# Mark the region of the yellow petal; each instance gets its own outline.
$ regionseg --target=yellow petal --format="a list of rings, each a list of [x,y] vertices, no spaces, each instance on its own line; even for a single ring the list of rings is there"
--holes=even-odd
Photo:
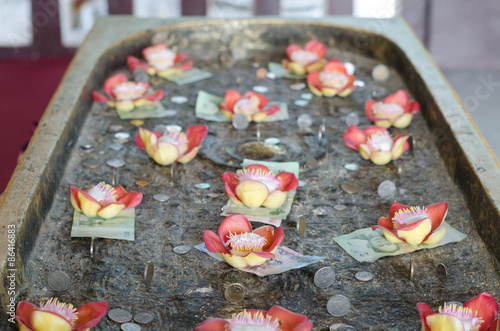
[[[229,194],[228,196],[233,203],[237,205],[243,205],[243,203],[241,201],[237,200],[231,196]]]
[[[80,203],[81,209],[84,214],[89,217],[94,217],[98,214],[97,213],[101,206],[100,204],[94,201],[87,199],[81,192],[77,192]]]
[[[131,101],[117,101],[115,104],[116,109],[122,111],[130,111],[134,109],[134,103]]]
[[[172,68],[169,69],[161,71],[158,72],[157,75],[163,78],[167,78],[178,71],[178,69]]]
[[[244,205],[250,208],[257,208],[261,206],[263,202],[268,198],[269,191],[266,185],[257,181],[251,180],[245,180],[236,185],[236,194],[238,198],[242,201]]]
[[[147,69],[147,73],[150,75],[155,75],[156,73],[156,69],[152,67],[151,67]]]
[[[375,125],[387,128],[391,127],[392,123],[388,120],[383,120],[379,121],[374,121],[374,123]]]
[[[405,240],[408,244],[415,245],[422,243],[423,239],[430,233],[432,226],[431,220],[428,218],[412,230],[400,230],[402,229],[397,230],[397,235],[401,238]]]
[[[34,310],[32,314],[32,325],[35,331],[71,331],[71,324],[63,318],[56,314],[42,311],[38,310]]]
[[[260,112],[256,114],[252,117],[252,120],[255,122],[261,122],[268,117],[268,115],[264,113]]]
[[[178,157],[178,149],[174,145],[166,143],[162,143],[160,142],[157,147],[153,152],[151,156],[158,164],[163,165],[169,165],[173,163]]]
[[[424,243],[430,245],[435,244],[441,241],[444,237],[447,231],[446,224],[444,224],[441,228],[434,231]]]
[[[73,207],[75,209],[79,211],[81,211],[81,210],[78,206],[78,204],[73,195],[72,193],[70,199],[70,200]]]
[[[301,65],[298,63],[294,62],[290,62],[289,65],[289,70],[296,74],[301,75],[305,74],[305,68]]]
[[[97,216],[102,217],[100,218],[107,219],[112,218],[118,215],[119,212],[125,208],[125,204],[111,204],[106,207],[100,210],[97,214]]]
[[[193,159],[197,154],[199,150],[202,146],[198,146],[198,147],[193,148],[190,152],[186,154],[177,160],[179,162],[184,164],[187,163]]]
[[[321,91],[314,86],[313,84],[309,83],[307,83],[308,86],[312,93],[316,95],[317,96],[321,96],[323,95]]]
[[[142,99],[135,100],[134,103],[135,107],[140,107],[144,105],[152,103],[152,102],[144,98],[140,98]]]
[[[369,148],[366,144],[361,144],[358,146],[358,150],[362,158],[367,159],[371,158],[370,157],[371,152]]]
[[[406,113],[400,117],[395,121],[394,120],[393,126],[400,129],[408,127],[412,120],[413,115],[410,113]]]
[[[348,88],[346,89],[340,93],[339,92],[338,96],[343,97],[345,97],[349,95],[352,91],[352,89],[350,88]]]
[[[431,330],[448,331],[465,330],[462,321],[458,318],[451,315],[445,314],[434,314],[426,317],[427,323]]]
[[[323,68],[325,64],[325,61],[318,61],[313,64],[309,65],[305,68],[305,71],[309,72],[316,71],[321,71]]]
[[[338,90],[334,88],[324,87],[320,89],[322,90],[321,91],[323,95],[323,96],[328,97],[332,97],[336,95],[337,95]]]
[[[410,137],[408,136],[409,137],[402,138],[395,142],[395,144],[392,149],[392,158],[393,160],[399,158],[402,154],[404,151],[404,145],[405,141]]]
[[[399,239],[399,238],[390,232],[384,229],[385,228],[379,228],[383,231],[385,239],[392,243],[396,243],[403,242],[403,240]]]
[[[389,152],[375,151],[377,152],[372,152],[370,156],[370,159],[374,164],[379,165],[385,165],[389,163],[391,161],[392,157],[391,153]]]
[[[285,201],[287,196],[287,192],[278,190],[270,194],[264,202],[263,205],[265,207],[274,209],[280,207]]]

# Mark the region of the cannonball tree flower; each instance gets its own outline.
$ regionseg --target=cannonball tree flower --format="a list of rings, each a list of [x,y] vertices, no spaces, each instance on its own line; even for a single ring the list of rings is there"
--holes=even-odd
[[[104,219],[112,218],[118,215],[122,210],[136,207],[142,201],[143,195],[142,193],[130,191],[131,192],[126,192],[122,186],[113,187],[101,181],[98,185],[94,185],[86,191],[70,185],[71,195],[71,203],[74,208],[89,217],[95,217],[97,216]]]
[[[349,75],[343,62],[338,59],[333,59],[328,61],[321,71],[313,71],[308,74],[307,79],[307,83],[309,88],[315,95],[319,96],[332,97],[337,95],[341,97],[346,97],[355,89],[359,87],[353,84],[355,79],[354,75]]]
[[[127,66],[132,73],[137,68],[141,68],[151,75],[157,75],[161,77],[167,77],[174,73],[192,68],[192,61],[188,61],[188,57],[184,54],[178,53],[172,50],[165,44],[158,44],[158,45],[147,47],[142,52],[143,56],[147,63],[147,64],[142,63],[139,59],[133,56],[127,56]]]
[[[74,331],[87,331],[98,324],[103,316],[107,313],[107,301],[87,303],[76,310],[71,304],[62,303],[55,299],[50,299],[38,307],[28,302],[22,301],[17,305],[16,316],[20,331]]]
[[[297,189],[298,185],[298,181],[295,175],[289,172],[281,172],[276,175],[265,166],[254,164],[248,166],[243,170],[239,170],[235,173],[231,172],[226,172],[221,176],[224,183],[226,192],[233,203],[240,205],[244,205],[250,208],[257,208],[261,206],[268,208],[278,208],[285,202],[288,192]]]
[[[320,70],[324,66],[326,62],[325,58],[327,50],[325,45],[316,40],[310,40],[303,48],[295,44],[292,44],[287,47],[286,51],[288,58],[281,61],[286,70],[299,75],[305,74],[314,70]]]
[[[221,110],[224,115],[231,120],[237,114],[244,114],[248,119],[250,121],[260,122],[269,116],[274,114],[280,111],[280,107],[277,105],[273,105],[264,109],[268,103],[268,99],[264,96],[258,93],[252,91],[246,92],[243,96],[237,91],[231,89],[226,91],[224,102],[221,105]]]
[[[205,231],[203,235],[203,239],[208,251],[215,253],[222,258],[229,264],[238,269],[247,266],[254,266],[262,264],[267,260],[275,257],[275,253],[284,236],[283,229],[279,226],[275,231],[272,225],[260,227],[252,231],[251,225],[245,215],[235,214],[225,218],[218,227],[218,234],[210,230]]]
[[[104,92],[109,96],[109,98],[93,90],[93,97],[95,101],[107,103],[107,106],[114,107],[118,110],[125,111],[130,111],[145,104],[162,99],[164,96],[163,90],[158,90],[148,95],[147,95],[150,85],[145,82],[140,82],[128,81],[128,78],[123,74],[117,74],[106,80],[103,88]]]
[[[214,318],[206,320],[194,329],[194,331],[220,331],[253,330],[284,331],[312,331],[313,323],[309,321],[307,316],[295,313],[279,306],[274,306],[267,311],[260,310],[244,310],[228,320],[220,318]]]
[[[430,307],[424,303],[418,303],[417,308],[420,314],[422,325],[422,331],[444,331],[448,330],[452,331],[456,330],[465,331],[499,331],[499,320],[494,318],[498,312],[498,305],[493,296],[484,292],[464,303],[463,308],[456,305],[450,305],[445,303],[443,307],[440,307],[438,313],[434,313]]]
[[[357,150],[364,159],[368,159],[378,165],[385,165],[391,161],[399,158],[403,152],[409,149],[409,144],[407,141],[410,135],[391,137],[387,129],[383,127],[375,126],[371,126],[363,130],[352,124],[343,135],[343,140],[347,147]]]
[[[146,151],[149,156],[156,162],[161,165],[169,165],[175,162],[187,163],[195,157],[202,146],[200,145],[208,132],[207,126],[202,125],[194,125],[187,128],[186,134],[174,128],[168,128],[167,132],[163,133],[148,130],[140,127],[139,134],[134,138],[138,147]]]
[[[408,127],[412,120],[414,114],[420,111],[420,104],[415,101],[410,101],[407,92],[403,90],[399,90],[393,94],[386,97],[380,102],[371,99],[365,101],[365,113],[369,121],[373,121],[375,125],[387,128],[393,126],[400,129]]]
[[[379,227],[383,232],[386,239],[391,242],[395,243],[404,241],[412,245],[417,245],[422,243],[427,244],[435,244],[442,240],[446,233],[446,224],[441,225],[445,218],[448,210],[448,202],[438,202],[425,207],[417,207],[402,205],[394,201],[389,210],[389,217],[381,217],[378,222],[378,225],[371,228],[375,230]]]

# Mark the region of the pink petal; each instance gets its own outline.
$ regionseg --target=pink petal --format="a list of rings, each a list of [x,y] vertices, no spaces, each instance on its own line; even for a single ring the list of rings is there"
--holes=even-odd
[[[385,128],[380,126],[372,125],[363,130],[364,132],[367,137],[372,135],[376,133],[385,133],[389,131]]]
[[[38,308],[37,306],[30,303],[28,302],[22,301],[18,303],[16,311],[16,320],[20,322],[31,329],[32,329],[31,322],[31,318],[32,312]]]
[[[165,50],[169,48],[166,44],[157,44],[159,45],[150,46],[143,49],[142,53],[145,59],[146,58],[147,60],[148,56],[148,53],[157,51],[161,50]]]
[[[401,209],[407,209],[411,207],[409,206],[400,204],[396,202],[394,202],[391,206],[389,210],[389,217],[390,219],[394,218],[395,213],[399,211]]]
[[[95,326],[99,323],[102,317],[106,315],[108,306],[106,300],[101,302],[94,302],[86,304],[77,309],[78,317],[74,324],[73,329],[79,331],[86,330]]]
[[[76,187],[72,186],[70,186],[71,193],[80,210],[81,210],[81,205],[78,196],[78,191],[82,191]]]
[[[225,242],[226,242],[230,233],[234,235],[235,234],[248,233],[252,232],[252,228],[250,223],[247,218],[243,215],[238,214],[234,214],[225,218],[221,223],[218,228],[218,233],[220,238]]]
[[[204,232],[203,236],[203,240],[209,252],[218,253],[231,254],[229,250],[226,248],[222,242],[220,237],[214,232],[210,230],[208,230]]]
[[[111,102],[112,100],[101,94],[95,91],[92,92],[94,93],[92,93],[94,101],[99,102]]]
[[[188,56],[184,54],[180,53],[176,53],[176,57],[174,61],[174,65],[176,65],[180,63],[181,62],[188,60]]]
[[[267,243],[268,243],[272,242],[274,231],[274,227],[270,225],[266,226],[263,226],[258,228],[254,230],[253,231],[254,234],[257,234],[262,237],[265,238]]]
[[[176,69],[184,71],[185,70],[191,69],[193,65],[193,62],[191,61],[187,61],[185,62],[181,65],[176,67]]]
[[[286,49],[286,51],[288,58],[291,58],[291,55],[293,52],[300,51],[303,49],[301,47],[295,44],[290,44]]]
[[[277,113],[281,110],[279,106],[277,105],[273,105],[262,111],[262,113],[267,114],[269,116],[273,115],[273,114]]]
[[[296,329],[296,327],[308,321],[308,317],[307,316],[292,312],[286,309],[279,306],[274,306],[268,310],[268,315],[272,316],[274,320],[275,319],[279,319],[282,331],[294,331],[292,330],[308,331],[312,329],[312,322],[309,329],[308,327],[309,325],[299,329]]]
[[[415,101],[411,101],[410,100],[408,109],[409,108],[411,113],[414,114],[419,112],[421,107],[419,103]]]
[[[297,189],[298,185],[298,181],[296,177],[293,173],[287,172],[282,172],[277,175],[278,179],[282,182],[279,189],[283,191],[287,191],[288,192]]]
[[[270,252],[258,251],[253,251],[249,253],[258,255],[259,257],[266,258],[274,258],[275,256],[275,254]]]
[[[127,193],[125,189],[121,186],[117,186],[113,188],[114,190],[115,195],[117,199],[121,198],[123,196]]]
[[[244,94],[243,98],[248,99],[249,99],[252,97],[256,97],[259,99],[259,103],[258,107],[259,109],[263,109],[268,103],[268,98],[258,93],[251,91],[249,91]]]
[[[188,140],[188,149],[185,154],[189,153],[192,149],[198,146],[199,146],[206,136],[208,132],[207,126],[203,125],[193,125],[189,127],[188,127],[186,131],[186,136]]]
[[[321,80],[320,82],[319,75],[320,75],[318,71],[313,71],[309,73],[307,77],[307,82],[316,87],[319,87],[321,84]]]
[[[486,292],[482,292],[481,294],[471,299],[464,303],[464,307],[469,308],[474,312],[478,311],[478,317],[480,317],[483,321],[479,330],[480,331],[485,331],[493,321],[498,312],[498,305],[494,297]]]
[[[500,331],[500,319],[498,319],[494,321],[486,331]]]
[[[140,149],[145,150],[145,145],[141,138],[140,139],[140,135],[136,135],[135,140],[135,141],[137,145]],[[155,131],[150,131],[151,132],[157,136],[157,138],[159,138],[163,135],[159,132]],[[148,130],[141,128],[142,129],[148,131],[150,130]]]
[[[228,110],[230,110],[232,113],[233,111],[234,105],[235,105],[237,101],[239,101],[242,97],[240,93],[234,90],[230,89],[231,90],[227,90],[225,95],[225,99],[224,103]]]
[[[338,59],[330,59],[325,65],[322,70],[323,72],[334,73],[342,73],[347,75],[347,72],[344,63]]]
[[[319,58],[323,58],[326,56],[327,50],[326,46],[320,42],[316,40],[310,40],[309,43],[308,41],[304,47],[304,50],[317,54]]]
[[[263,165],[257,164],[253,164],[246,167],[245,170],[259,170],[267,172],[271,171],[269,169],[269,168]]]
[[[222,331],[226,330],[226,326],[228,323],[225,319],[219,318],[214,318],[203,321],[199,326],[198,326],[193,330],[196,331]]]
[[[357,150],[358,145],[365,143],[366,143],[367,139],[367,136],[364,131],[360,129],[360,128],[354,125],[351,125],[342,136],[344,142],[347,147]]]
[[[128,82],[128,78],[123,74],[117,74],[107,79],[105,83],[103,88],[105,93],[111,96],[116,99],[116,98],[113,92],[113,88],[117,85],[126,82]]]
[[[127,66],[129,70],[129,71],[133,72],[136,68],[141,68],[145,70],[146,71],[150,68],[152,68],[150,66],[143,63],[137,58],[133,56],[128,56],[126,62],[127,62]]]
[[[378,224],[379,226],[384,228],[388,230],[393,230],[393,226],[392,219],[387,217],[381,217],[378,222]]]
[[[423,303],[418,303],[417,306],[417,308],[419,312],[422,324],[422,330],[425,331],[431,331],[429,327],[427,325],[426,320],[427,316],[435,314],[432,310],[427,304]]]
[[[380,119],[376,117],[372,109],[372,106],[377,103],[376,102],[375,100],[371,100],[371,99],[365,101],[365,112],[366,116],[369,121],[373,121],[380,120]]]
[[[432,223],[432,227],[431,231],[433,231],[439,227],[446,216],[448,209],[448,203],[446,202],[439,202],[430,205],[426,207],[427,209],[427,214],[431,219]]]
[[[146,99],[150,101],[156,101],[162,99],[164,96],[164,92],[162,90],[158,90],[153,93],[147,96]]]
[[[284,233],[282,227],[278,227],[275,231],[274,234],[272,241],[267,243],[266,246],[264,246],[263,250],[268,252],[272,252],[282,241],[284,237]]]
[[[406,107],[409,99],[408,96],[407,92],[404,90],[398,90],[398,91],[391,95],[390,95],[383,99],[383,103],[391,103],[400,105],[404,110]]]
[[[140,204],[143,198],[143,193],[135,192],[132,191],[127,193],[117,200],[118,203],[121,203],[125,205],[124,209],[133,208]]]
[[[379,228],[380,228],[390,233],[396,237],[396,238],[400,238],[397,233],[397,231],[392,229],[392,227],[390,228],[388,228],[384,226],[378,225],[374,225],[376,226],[372,226],[372,230],[374,231]],[[403,240],[402,238],[401,240]]]

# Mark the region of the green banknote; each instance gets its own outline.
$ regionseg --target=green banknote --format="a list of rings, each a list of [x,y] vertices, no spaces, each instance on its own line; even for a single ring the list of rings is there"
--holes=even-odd
[[[121,120],[141,119],[156,118],[160,118],[164,117],[168,115],[168,111],[166,111],[164,107],[159,100],[136,108],[130,111],[123,111],[117,110],[117,114]]]
[[[179,85],[184,85],[195,82],[203,80],[212,77],[212,73],[196,68],[192,68],[184,71],[177,71],[164,78],[175,83]]]
[[[458,242],[464,239],[466,235],[453,228],[444,221],[441,226],[447,225],[447,229],[444,238],[439,242],[433,245],[421,244],[414,246],[404,242],[396,243],[392,243],[386,240],[381,230],[374,231],[370,228],[364,228],[345,235],[338,236],[333,238],[348,254],[360,262],[372,262],[384,256],[393,256],[408,253],[426,248],[432,248],[444,245],[453,242]]]
[[[287,71],[282,64],[273,62],[269,62],[268,65],[269,71],[273,73],[276,77],[277,78],[300,79],[306,78],[307,77],[306,73],[301,75],[297,74]]]
[[[125,240],[134,241],[135,233],[135,208],[130,208],[121,211],[116,217],[104,220],[104,219],[97,217],[88,217],[75,209],[71,233],[71,237],[90,237]]]

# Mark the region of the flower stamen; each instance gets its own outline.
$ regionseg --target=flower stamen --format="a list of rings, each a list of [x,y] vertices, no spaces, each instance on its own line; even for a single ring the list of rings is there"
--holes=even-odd
[[[113,92],[115,95],[116,100],[122,101],[126,101],[133,100],[140,98],[146,94],[148,89],[148,85],[143,82],[124,82],[113,87]]]
[[[260,236],[260,235],[253,233],[248,233],[234,234],[230,233],[227,237],[229,240],[225,243],[233,250],[245,252],[258,251],[262,249],[267,242],[266,238]]]
[[[319,58],[317,54],[309,51],[303,50],[299,50],[291,53],[290,58],[293,62],[296,62],[303,66],[315,61]]]
[[[443,314],[447,314],[455,317],[460,319],[464,326],[464,331],[477,331],[483,320],[479,317],[477,317],[477,310],[474,314],[471,309],[464,307],[460,307],[456,305],[447,305],[445,302],[444,307],[439,307],[439,313]]]
[[[116,202],[116,194],[114,188],[110,185],[105,183],[105,182],[101,182],[97,185],[93,185],[87,192],[90,196],[100,203],[103,204],[107,204],[111,203]]]
[[[394,119],[403,115],[404,111],[403,107],[398,104],[378,102],[378,103],[374,104],[372,107],[373,112],[376,117],[384,119]]]
[[[393,140],[388,132],[378,132],[373,134],[367,138],[367,143],[371,150],[378,151],[389,152],[392,148],[393,144]]]
[[[275,176],[273,172],[260,169],[256,169],[246,170],[247,169],[238,171],[236,175],[236,179],[241,182],[245,180],[252,180],[257,181],[267,186],[268,190],[269,190],[269,194],[277,190],[281,185],[281,181]]]
[[[404,208],[397,211],[392,219],[394,229],[397,230],[404,226],[412,224],[421,220],[429,217],[427,213],[427,209],[424,207],[420,207],[416,207]]]
[[[266,314],[265,316],[261,310],[255,313],[247,312],[246,310],[242,310],[244,311],[234,315],[226,326],[227,331],[280,331],[280,324],[278,319],[274,319],[270,316]]]
[[[337,72],[321,72],[319,78],[323,85],[337,89],[341,89],[345,87],[348,83],[348,78],[345,74]]]
[[[61,316],[67,320],[71,324],[77,320],[77,312],[73,305],[59,302],[58,299],[51,298],[45,303],[40,304],[39,310],[44,311],[52,312],[57,314]]]

